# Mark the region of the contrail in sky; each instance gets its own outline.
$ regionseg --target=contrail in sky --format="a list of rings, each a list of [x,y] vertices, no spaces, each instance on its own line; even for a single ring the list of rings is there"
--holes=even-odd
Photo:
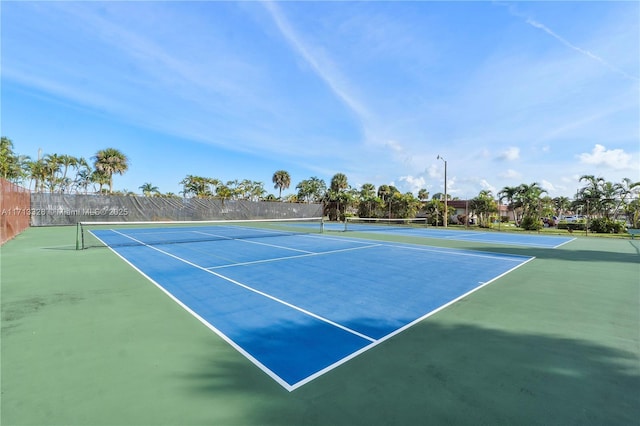
[[[576,46],[554,32],[550,29],[544,25],[530,18],[527,18],[526,21],[528,24],[545,32],[568,47],[593,59],[600,63],[612,71],[617,73],[628,79],[635,81],[640,81],[640,79],[629,74],[610,64],[602,58],[594,54],[589,51]]]
[[[609,62],[587,50],[581,48],[573,44],[561,36],[557,34],[549,28],[543,24],[518,12],[513,5],[499,2],[494,3],[500,6],[507,7],[511,15],[524,19],[526,23],[534,27],[543,31],[563,44],[567,47],[596,61],[610,70],[626,78],[635,82],[640,81],[639,78],[629,74],[622,70],[610,64]]]
[[[327,84],[334,94],[362,119],[368,115],[366,109],[351,95],[340,77],[330,70],[331,66],[312,54],[311,50],[303,42],[274,2],[269,1],[261,2],[272,17],[281,33],[293,48],[312,68],[317,75]]]

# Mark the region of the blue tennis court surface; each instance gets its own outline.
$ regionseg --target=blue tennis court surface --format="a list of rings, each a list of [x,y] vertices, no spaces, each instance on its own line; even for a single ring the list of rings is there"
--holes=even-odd
[[[147,229],[93,230],[94,235],[186,309],[289,391],[293,390],[374,346],[532,259],[528,257],[447,249],[407,244],[399,244],[308,234],[208,241],[151,244],[153,231]],[[181,229],[180,232],[219,232],[199,229],[195,231]],[[123,238],[132,244],[122,244]]]
[[[444,239],[485,243],[513,245],[520,246],[544,248],[556,248],[576,239],[571,237],[523,234],[498,232],[468,231],[429,227],[416,227],[384,226],[353,223],[348,225],[350,231],[355,231],[371,233],[391,233],[398,235],[427,238]],[[344,229],[344,225],[335,223],[326,225],[335,231],[340,231]]]

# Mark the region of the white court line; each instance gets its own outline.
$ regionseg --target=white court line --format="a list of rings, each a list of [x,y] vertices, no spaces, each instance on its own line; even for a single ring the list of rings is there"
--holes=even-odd
[[[455,234],[451,233],[450,235],[441,237],[443,239],[455,239],[456,237],[460,237],[464,238],[468,236],[472,236],[475,234],[471,233],[465,233]],[[477,235],[476,233],[475,235]]]
[[[528,259],[486,282],[481,283],[476,287],[431,311],[409,323],[384,336],[377,340],[331,365],[330,365],[297,383],[290,387],[292,391],[308,383],[316,378],[354,358],[368,350],[399,334],[418,323],[435,314],[495,281],[527,263],[535,259],[535,256]]]
[[[440,248],[439,247],[408,243],[404,244],[390,243],[385,241],[363,238],[358,240],[358,237],[346,237],[342,238],[331,238],[340,241],[360,242],[360,243],[365,244],[365,242],[378,241],[378,245],[388,247],[400,248],[410,250],[415,250],[460,256],[469,257],[477,257],[515,261],[519,258],[522,259],[529,259],[533,256],[516,255],[512,254],[505,254],[499,255],[491,252],[460,249]],[[314,236],[318,238],[323,238],[325,237],[320,237]]]
[[[527,263],[535,259],[535,257],[531,257],[519,264],[486,282],[480,282],[478,286],[459,296],[445,304],[429,312],[400,328],[376,340],[370,337],[353,332],[357,335],[371,342],[371,343],[298,382],[291,385],[286,382],[276,374],[210,323],[201,317],[173,295],[112,248],[105,244],[113,252],[158,287],[173,300],[206,326],[217,334],[288,391],[291,392],[315,379],[391,338],[458,301],[479,290]],[[277,299],[233,280],[173,255],[138,241],[134,238],[120,234],[147,247],[160,252],[192,266],[210,273],[256,293],[277,301]],[[396,245],[395,247],[446,253],[453,253],[448,250],[436,250],[410,245]],[[286,302],[279,302],[321,320],[323,319]],[[360,240],[349,238],[334,238],[338,240],[365,243]],[[377,244],[374,246],[394,246],[389,244]],[[340,328],[350,332],[346,327],[336,325]],[[463,254],[454,250],[453,254]],[[334,325],[332,321],[326,320],[330,324]],[[527,258],[524,256],[512,256],[516,257]],[[112,229],[112,232],[120,233]],[[368,246],[362,248],[375,247]],[[323,237],[311,236],[317,238]]]
[[[539,248],[546,248],[555,249],[576,239],[575,237],[561,243],[555,246],[549,246],[548,244],[531,242],[516,240],[495,240],[482,238],[483,236],[496,234],[485,232],[478,232],[464,233],[460,231],[450,231],[445,235],[435,235],[439,232],[448,232],[443,230],[438,230],[428,234],[423,233],[421,229],[411,230],[407,229],[402,231],[409,231],[405,235],[420,237],[430,237],[438,239],[464,241],[477,242],[491,244],[503,244],[511,246],[517,246]],[[540,237],[547,238],[565,238],[567,237],[548,235],[531,235],[531,237],[536,238]]]
[[[277,245],[264,243],[241,238],[235,238],[222,235],[215,234],[198,231],[191,231],[198,234],[200,234],[215,237],[223,238],[225,240],[233,240],[246,243],[260,245],[277,248],[300,252],[310,254],[314,253],[314,252],[298,249]]]
[[[97,236],[89,231],[113,253],[138,272],[186,311],[193,316],[205,326],[211,330],[255,365],[283,387],[290,392],[295,389],[274,372],[252,355],[246,351],[233,340],[224,333],[194,311],[188,306],[170,292],[140,269],[125,257],[119,253]],[[115,232],[112,228],[110,231]]]
[[[418,245],[414,246],[390,244],[386,244],[386,246],[405,249],[432,252],[443,254],[451,254],[460,256],[486,258],[510,261],[515,261],[519,262],[523,259],[530,259],[532,256],[505,254],[499,255],[488,252],[473,252],[459,251],[456,249],[441,250],[437,249],[424,248]]]
[[[155,247],[147,244],[134,238],[115,230],[110,230],[144,246],[159,252],[196,268],[218,277],[231,283],[260,295],[303,313],[352,334],[374,343],[377,340],[321,316],[280,299],[232,279],[216,272],[207,269],[201,266]]]
[[[574,237],[569,240],[562,243],[551,248],[555,248],[553,249],[560,247],[573,241],[577,239]]]
[[[267,263],[299,258],[317,256],[342,252],[352,251],[365,249],[382,246],[384,245],[380,244],[371,244],[371,245],[356,247],[341,249],[332,250],[323,252],[307,252],[307,254],[298,255],[267,259],[254,261],[242,262],[205,268],[205,269],[210,270],[233,267],[238,266],[242,266],[263,263]]]

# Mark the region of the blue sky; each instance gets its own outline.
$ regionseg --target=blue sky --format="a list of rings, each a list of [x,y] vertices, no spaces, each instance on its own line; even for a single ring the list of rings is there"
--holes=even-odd
[[[276,170],[286,169],[293,179],[289,194],[301,180],[316,176],[328,182],[335,173],[345,173],[351,186],[393,184],[403,192],[426,188],[432,194],[443,191],[444,163],[437,156],[447,159],[448,193],[461,198],[473,197],[486,188],[495,194],[504,187],[537,181],[553,196],[572,196],[582,185],[577,178],[588,173],[617,183],[625,178],[640,181],[640,5],[636,2],[145,2],[2,2],[2,135],[13,139],[15,151],[35,158],[41,152],[90,157],[99,149],[115,146],[130,158],[130,171],[114,178],[114,188],[133,190],[150,181],[163,192],[180,192],[179,181],[189,174],[228,180],[243,179],[262,181],[269,192],[277,194],[270,179]]]

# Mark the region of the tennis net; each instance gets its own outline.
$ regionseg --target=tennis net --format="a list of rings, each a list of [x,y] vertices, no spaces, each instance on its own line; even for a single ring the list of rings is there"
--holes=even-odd
[[[394,230],[428,226],[426,218],[408,218],[404,219],[372,218],[346,217],[344,223],[344,231],[358,231],[362,232],[373,231],[392,231]]]
[[[312,218],[276,219],[230,220],[190,221],[125,222],[81,222],[77,223],[76,242],[76,250],[85,249],[93,247],[106,247],[149,245],[156,245],[224,240],[250,239],[301,234],[322,233],[324,226],[321,216]]]

